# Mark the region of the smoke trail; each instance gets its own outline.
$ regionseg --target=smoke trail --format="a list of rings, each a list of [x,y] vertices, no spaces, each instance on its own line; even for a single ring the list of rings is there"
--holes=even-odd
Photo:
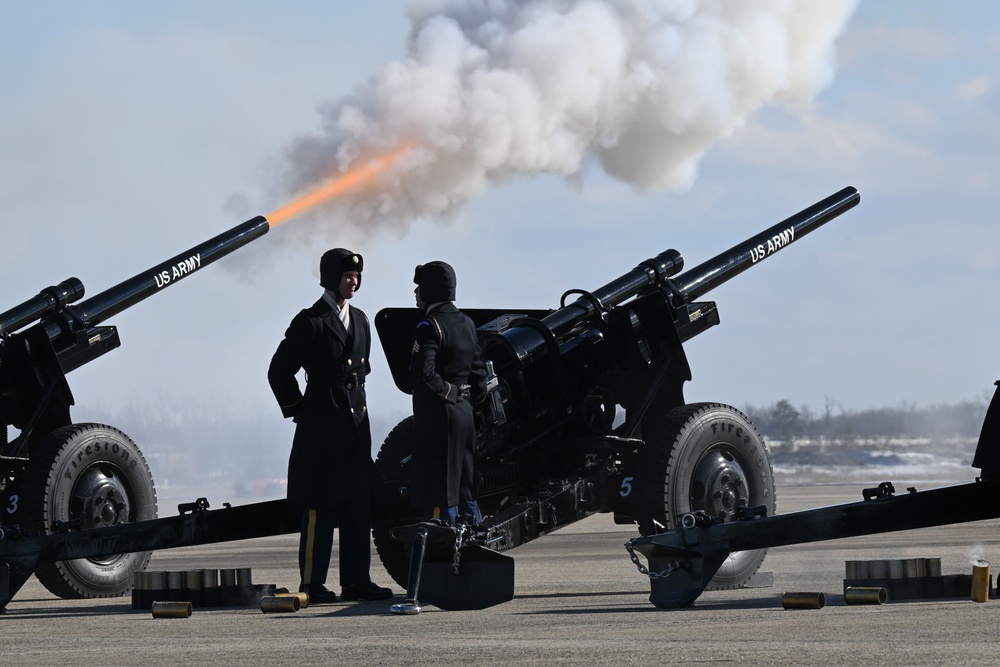
[[[831,81],[834,69],[834,40],[857,5],[855,0],[738,0],[475,0],[442,2],[412,13],[407,57],[384,66],[346,98],[322,110],[322,132],[298,138],[288,149],[289,168],[283,184],[290,196],[303,191],[371,154],[385,153],[408,141],[416,148],[403,158],[377,196],[344,198],[319,211],[314,217],[340,217],[371,231],[378,225],[393,225],[402,231],[415,216],[446,216],[488,186],[521,175],[544,173],[576,177],[589,159],[596,159],[607,173],[641,190],[682,189],[692,185],[700,158],[715,141],[733,132],[753,110],[769,103],[809,99]]]

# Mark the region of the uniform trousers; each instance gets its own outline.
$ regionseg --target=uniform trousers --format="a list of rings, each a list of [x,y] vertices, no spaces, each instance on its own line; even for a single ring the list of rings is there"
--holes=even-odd
[[[370,495],[370,482],[367,455],[359,453],[356,458],[352,490],[349,505],[341,511],[321,509],[306,509],[302,511],[300,530],[299,561],[301,580],[302,584],[325,585],[332,553],[334,530],[339,526],[340,545],[339,560],[340,586],[367,584],[370,580],[371,520]]]

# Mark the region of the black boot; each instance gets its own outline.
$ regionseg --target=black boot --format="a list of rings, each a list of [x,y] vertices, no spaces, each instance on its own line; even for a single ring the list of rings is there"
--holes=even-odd
[[[334,592],[329,590],[323,584],[301,584],[299,588],[299,592],[303,592],[309,595],[309,605],[322,604],[329,604],[337,602],[337,596]]]
[[[378,586],[374,583],[370,581],[362,584],[349,585],[342,587],[341,599],[345,601],[372,600],[383,600],[392,598],[394,594],[391,589]]]

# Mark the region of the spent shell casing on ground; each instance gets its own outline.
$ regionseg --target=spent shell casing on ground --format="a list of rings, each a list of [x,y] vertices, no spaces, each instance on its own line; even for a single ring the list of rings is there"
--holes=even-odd
[[[302,592],[285,592],[283,593],[275,593],[274,596],[277,597],[298,597],[300,604],[300,608],[303,609],[308,608],[309,604],[309,597],[308,593]]]
[[[886,588],[874,586],[866,586],[862,587],[847,587],[844,594],[845,603],[852,605],[868,604],[879,605],[883,604],[887,601],[888,597]]]
[[[192,614],[192,604],[188,601],[154,601],[151,606],[152,618],[189,618]]]
[[[183,592],[183,573],[180,571],[165,571],[166,583],[166,601],[184,601]]]
[[[825,604],[825,596],[823,592],[785,592],[782,596],[782,605],[784,609],[817,609],[822,608]]]
[[[182,582],[183,594],[182,599],[191,602],[194,606],[199,607],[204,606],[204,602],[201,583],[201,570],[182,571]]]
[[[926,576],[926,572],[925,559],[919,558],[912,558],[903,560],[903,574],[904,578],[917,578]]]
[[[971,600],[978,602],[985,602],[989,600],[989,594],[991,578],[990,573],[990,564],[985,561],[979,560],[973,562],[972,582],[971,591]]]
[[[133,575],[132,606],[133,609],[144,609],[148,608],[152,601],[149,595],[149,579],[148,574],[144,571],[138,571]]]
[[[219,569],[205,569],[201,571],[202,576],[201,581],[203,601],[205,607],[215,607],[221,605],[221,598],[219,580]]]
[[[267,613],[295,612],[299,611],[301,605],[300,600],[297,596],[265,596],[261,598],[260,607],[262,612]]]
[[[220,580],[222,586],[235,586],[237,583],[237,578],[236,569],[232,568],[219,569]]]

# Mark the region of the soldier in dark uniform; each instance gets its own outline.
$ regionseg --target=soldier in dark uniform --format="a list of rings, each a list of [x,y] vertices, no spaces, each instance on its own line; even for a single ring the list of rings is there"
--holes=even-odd
[[[411,502],[414,508],[423,511],[425,519],[438,518],[456,522],[458,515],[470,515],[478,522],[483,520],[475,497],[474,474],[476,431],[471,401],[482,401],[486,395],[485,369],[473,322],[454,305],[456,282],[455,272],[448,263],[436,261],[416,267],[414,279],[417,306],[425,311],[425,317],[416,327],[410,362],[414,433],[412,464]]]
[[[371,342],[369,321],[365,314],[348,303],[360,286],[364,258],[340,247],[325,253],[320,260],[320,284],[326,291],[314,305],[295,315],[271,361],[267,377],[284,416],[294,418],[296,426],[289,462],[287,490],[288,503],[302,514],[299,556],[301,581],[299,590],[309,594],[311,604],[336,602],[336,594],[325,587],[332,549],[334,528],[340,526],[340,580],[343,600],[392,598],[392,590],[376,586],[370,579],[371,481],[371,438],[364,383],[370,370],[369,357]],[[300,368],[305,370],[306,387],[303,394],[295,377]]]
[[[971,467],[982,469],[980,477],[984,480],[994,480],[1000,477],[1000,448],[997,444],[1000,439],[1000,381],[998,381],[994,396],[989,405],[981,429],[980,436]]]

